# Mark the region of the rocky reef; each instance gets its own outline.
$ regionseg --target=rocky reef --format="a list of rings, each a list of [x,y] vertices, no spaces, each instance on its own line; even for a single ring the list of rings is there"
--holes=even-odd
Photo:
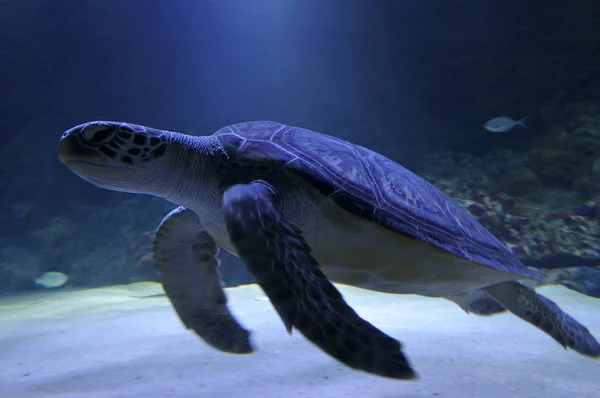
[[[550,211],[520,199],[501,193],[489,193],[481,190],[467,191],[456,201],[461,205],[483,225],[512,249],[513,253],[529,265],[543,267],[550,267],[590,265],[600,265],[600,222],[598,218],[578,215],[567,211]]]
[[[600,101],[586,101],[575,104],[569,103],[563,108],[555,107],[540,110],[530,127],[534,132],[520,132],[533,136],[526,145],[512,146],[508,145],[499,147],[483,155],[452,152],[437,153],[429,157],[417,172],[452,197],[465,208],[482,224],[513,249],[514,253],[530,265],[545,267],[588,265],[600,265]]]
[[[157,280],[152,253],[152,244],[156,228],[163,216],[173,209],[173,205],[160,199],[125,195],[126,199],[113,204],[109,203],[102,205],[80,205],[67,215],[49,218],[29,235],[21,238],[5,239],[0,242],[0,293],[7,293],[35,288],[33,281],[44,272],[55,271],[62,272],[69,276],[68,287],[95,287],[107,285]],[[233,286],[249,282],[251,279],[236,258],[222,251],[221,256],[223,263],[221,272],[228,285]]]
[[[532,137],[525,145],[510,145],[510,139],[506,140],[507,144],[500,146],[482,155],[452,152],[446,152],[432,155],[424,162],[425,166],[416,171],[452,196],[471,189],[482,189],[492,192],[502,192],[550,208],[569,208],[574,207],[586,201],[595,200],[600,196],[600,102],[595,99],[574,104],[568,102],[563,108],[557,105],[539,110],[531,119],[528,130],[511,133],[523,137]]]

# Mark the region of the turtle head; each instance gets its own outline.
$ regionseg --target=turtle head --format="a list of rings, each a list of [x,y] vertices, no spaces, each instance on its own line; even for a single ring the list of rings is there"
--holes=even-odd
[[[175,133],[148,128],[143,126],[119,122],[93,121],[73,127],[63,133],[58,148],[58,154],[60,161],[66,165],[79,176],[93,184],[102,188],[118,191],[137,193],[156,193],[165,182],[159,177],[165,174],[158,171],[164,168],[165,156],[168,152],[171,138]]]

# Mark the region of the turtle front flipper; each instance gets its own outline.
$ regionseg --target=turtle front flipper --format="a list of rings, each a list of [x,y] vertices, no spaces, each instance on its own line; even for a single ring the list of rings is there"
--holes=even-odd
[[[294,328],[332,357],[350,367],[386,377],[401,379],[411,379],[417,377],[401,349],[401,344],[360,317],[344,300],[341,294],[325,276],[298,228],[286,221],[277,209],[278,195],[273,187],[262,181],[256,181],[249,184],[232,186],[225,192],[223,200],[224,217],[230,240],[237,252],[270,300],[289,332]]]
[[[570,348],[588,357],[600,358],[600,345],[587,328],[566,313],[554,302],[538,293],[534,290],[515,281],[506,281],[486,287],[485,292],[495,299],[511,312],[545,332],[565,348]]]
[[[241,326],[231,313],[227,305],[227,298],[223,290],[219,272],[218,247],[210,235],[204,231],[195,213],[179,206],[165,217],[158,228],[154,242],[153,254],[157,265],[157,273],[167,296],[184,325],[193,330],[206,342],[219,350],[232,353],[245,354],[253,351],[249,336],[251,334]]]

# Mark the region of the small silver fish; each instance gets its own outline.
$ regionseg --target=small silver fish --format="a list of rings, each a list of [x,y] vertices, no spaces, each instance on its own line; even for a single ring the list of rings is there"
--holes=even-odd
[[[36,286],[43,288],[57,288],[62,286],[68,281],[69,277],[65,274],[61,272],[46,272],[34,280]]]
[[[525,121],[528,117],[525,117],[520,120],[516,121],[509,117],[501,116],[503,117],[496,117],[489,120],[484,124],[484,128],[491,132],[498,133],[502,133],[507,132],[513,128],[518,125],[523,126],[521,127],[526,128]]]

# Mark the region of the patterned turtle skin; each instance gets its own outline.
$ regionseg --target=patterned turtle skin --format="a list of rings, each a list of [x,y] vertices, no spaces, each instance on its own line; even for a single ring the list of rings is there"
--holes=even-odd
[[[240,355],[254,351],[249,333],[230,312],[218,272],[220,247],[238,256],[262,288],[290,334],[294,328],[329,355],[352,368],[395,379],[415,379],[416,374],[402,350],[401,344],[359,316],[346,302],[331,280],[382,292],[447,298],[468,312],[484,316],[509,311],[548,334],[561,345],[593,358],[600,358],[600,345],[590,331],[533,288],[539,285],[560,283],[554,275],[573,275],[567,272],[547,273],[526,268],[510,250],[439,189],[393,161],[366,148],[310,130],[267,121],[246,122],[224,127],[211,135],[199,137],[122,122],[93,121],[70,128],[62,135],[58,149],[59,159],[79,176],[98,187],[116,191],[154,195],[180,205],[165,217],[158,227],[153,248],[160,282],[183,324],[216,349]]]

